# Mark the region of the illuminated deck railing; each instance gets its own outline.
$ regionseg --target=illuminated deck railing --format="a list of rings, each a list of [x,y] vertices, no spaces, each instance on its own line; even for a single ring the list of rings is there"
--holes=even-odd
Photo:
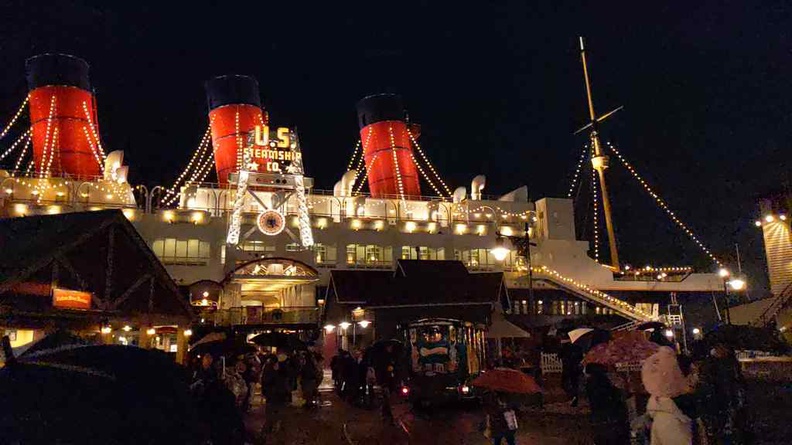
[[[215,325],[223,326],[242,325],[268,325],[291,324],[319,324],[320,310],[318,307],[290,307],[274,309],[264,309],[248,307],[238,307],[227,309],[219,310],[213,313],[209,320],[213,320]]]

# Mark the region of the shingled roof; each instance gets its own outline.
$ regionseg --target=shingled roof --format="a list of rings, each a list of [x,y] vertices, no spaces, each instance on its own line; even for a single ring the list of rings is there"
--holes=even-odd
[[[395,271],[332,270],[330,287],[335,296],[336,302],[343,304],[356,304],[373,307],[432,305],[488,304],[498,302],[505,292],[502,273],[469,273],[463,263],[458,261],[410,260],[398,260]]]

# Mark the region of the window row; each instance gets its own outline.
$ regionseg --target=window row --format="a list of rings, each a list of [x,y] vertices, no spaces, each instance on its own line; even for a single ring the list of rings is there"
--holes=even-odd
[[[196,239],[185,239],[166,238],[155,240],[152,244],[152,249],[156,256],[165,264],[206,264],[210,257],[210,243]]]

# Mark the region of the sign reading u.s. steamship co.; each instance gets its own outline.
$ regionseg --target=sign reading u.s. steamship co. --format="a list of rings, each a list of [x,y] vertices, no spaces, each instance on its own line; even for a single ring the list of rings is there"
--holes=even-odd
[[[292,137],[292,133],[290,129],[286,127],[280,127],[272,131],[269,126],[256,126],[254,132],[253,144],[249,147],[244,148],[244,155],[247,155],[251,161],[252,171],[257,171],[271,173],[282,173],[286,170],[285,167],[293,161],[302,159],[300,151],[292,151],[293,145],[296,145],[296,140]]]

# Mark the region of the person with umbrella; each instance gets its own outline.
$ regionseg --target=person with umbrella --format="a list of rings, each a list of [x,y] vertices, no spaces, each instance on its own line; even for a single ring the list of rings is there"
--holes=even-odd
[[[375,344],[372,348],[372,359],[377,382],[380,386],[382,390],[382,408],[381,413],[384,420],[391,423],[393,422],[393,415],[391,407],[391,400],[392,396],[397,390],[399,383],[399,377],[401,373],[399,359],[401,348],[401,343],[397,341],[389,341]]]
[[[265,407],[265,422],[262,432],[275,434],[279,429],[281,424],[283,411],[290,399],[291,388],[289,374],[289,367],[287,362],[287,358],[283,353],[276,356],[270,356],[265,364],[262,374],[262,392],[266,400]]]
[[[630,443],[630,433],[628,412],[623,391],[619,388],[621,382],[614,376],[613,381],[609,375],[607,366],[599,363],[590,363],[585,367],[586,376],[586,395],[589,402],[592,427],[594,431],[593,438],[595,445],[613,445]]]
[[[486,390],[484,400],[487,427],[484,434],[492,439],[494,445],[499,445],[504,439],[508,445],[515,445],[515,437],[518,427],[514,403],[509,403],[509,394],[530,394],[541,393],[541,389],[533,378],[519,371],[506,368],[496,368],[483,373],[472,381],[471,385]]]

